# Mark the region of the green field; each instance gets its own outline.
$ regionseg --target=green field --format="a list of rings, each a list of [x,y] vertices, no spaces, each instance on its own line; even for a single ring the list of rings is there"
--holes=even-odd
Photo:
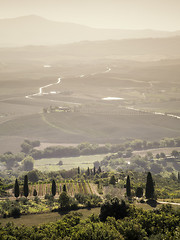
[[[54,222],[61,219],[64,215],[63,213],[62,215],[56,212],[53,212],[49,213],[37,214],[23,215],[19,218],[8,218],[4,219],[0,218],[0,223],[3,225],[7,224],[9,222],[13,222],[15,225],[20,226],[18,225],[32,226],[46,223],[50,222]],[[86,219],[88,216],[92,214],[99,215],[100,211],[100,208],[93,208],[90,210],[84,209],[80,209],[76,211],[71,211],[77,213],[82,214],[82,219]]]
[[[42,171],[49,171],[66,170],[70,170],[70,169],[79,167],[82,169],[83,169],[87,170],[88,166],[89,168],[93,168],[94,167],[93,163],[96,161],[101,161],[108,154],[103,154],[101,155],[80,156],[78,157],[60,158],[46,158],[38,160],[35,160],[34,164],[34,168],[39,170]],[[59,161],[60,161],[64,162],[62,166],[58,165]]]

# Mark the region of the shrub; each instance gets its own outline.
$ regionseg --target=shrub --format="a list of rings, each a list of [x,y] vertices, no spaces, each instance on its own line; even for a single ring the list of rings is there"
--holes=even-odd
[[[15,218],[19,218],[21,214],[20,212],[20,208],[15,206],[15,207],[12,208],[10,212],[10,216],[14,217]]]
[[[116,197],[106,202],[101,206],[100,214],[99,216],[101,221],[105,221],[108,216],[113,217],[116,219],[121,219],[127,216],[128,214],[129,205],[126,204],[124,200],[121,200],[121,203],[120,200]]]

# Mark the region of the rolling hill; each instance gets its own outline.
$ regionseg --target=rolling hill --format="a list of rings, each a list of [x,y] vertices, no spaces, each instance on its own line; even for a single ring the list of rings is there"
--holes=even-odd
[[[146,38],[153,37],[151,38],[168,37],[180,35],[180,31],[170,32],[165,31],[145,30],[132,30],[110,29],[103,29],[93,28],[77,24],[64,22],[57,22],[53,21],[34,15],[29,15],[15,18],[7,19],[0,19],[0,33],[1,31],[0,46],[2,47],[6,47],[30,45],[45,45],[62,44],[83,41],[90,41],[105,40],[114,39],[141,38]]]

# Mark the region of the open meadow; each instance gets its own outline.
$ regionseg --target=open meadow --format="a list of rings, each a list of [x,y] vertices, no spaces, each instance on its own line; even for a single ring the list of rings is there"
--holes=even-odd
[[[50,171],[65,170],[69,170],[73,168],[77,168],[77,166],[83,169],[87,170],[88,167],[93,169],[94,165],[93,163],[96,161],[100,161],[103,160],[104,157],[108,155],[106,154],[102,154],[100,155],[96,155],[84,156],[65,158],[48,158],[37,160],[34,163],[34,168],[39,170],[42,171]],[[58,165],[59,161],[62,161],[63,165]]]

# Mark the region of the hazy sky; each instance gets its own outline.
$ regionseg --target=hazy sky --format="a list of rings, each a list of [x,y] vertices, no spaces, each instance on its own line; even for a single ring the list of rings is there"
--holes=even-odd
[[[171,30],[180,30],[180,0],[0,0],[0,18],[9,18],[32,14],[39,15],[53,20],[78,23],[94,27],[112,28],[131,29],[148,29]]]

